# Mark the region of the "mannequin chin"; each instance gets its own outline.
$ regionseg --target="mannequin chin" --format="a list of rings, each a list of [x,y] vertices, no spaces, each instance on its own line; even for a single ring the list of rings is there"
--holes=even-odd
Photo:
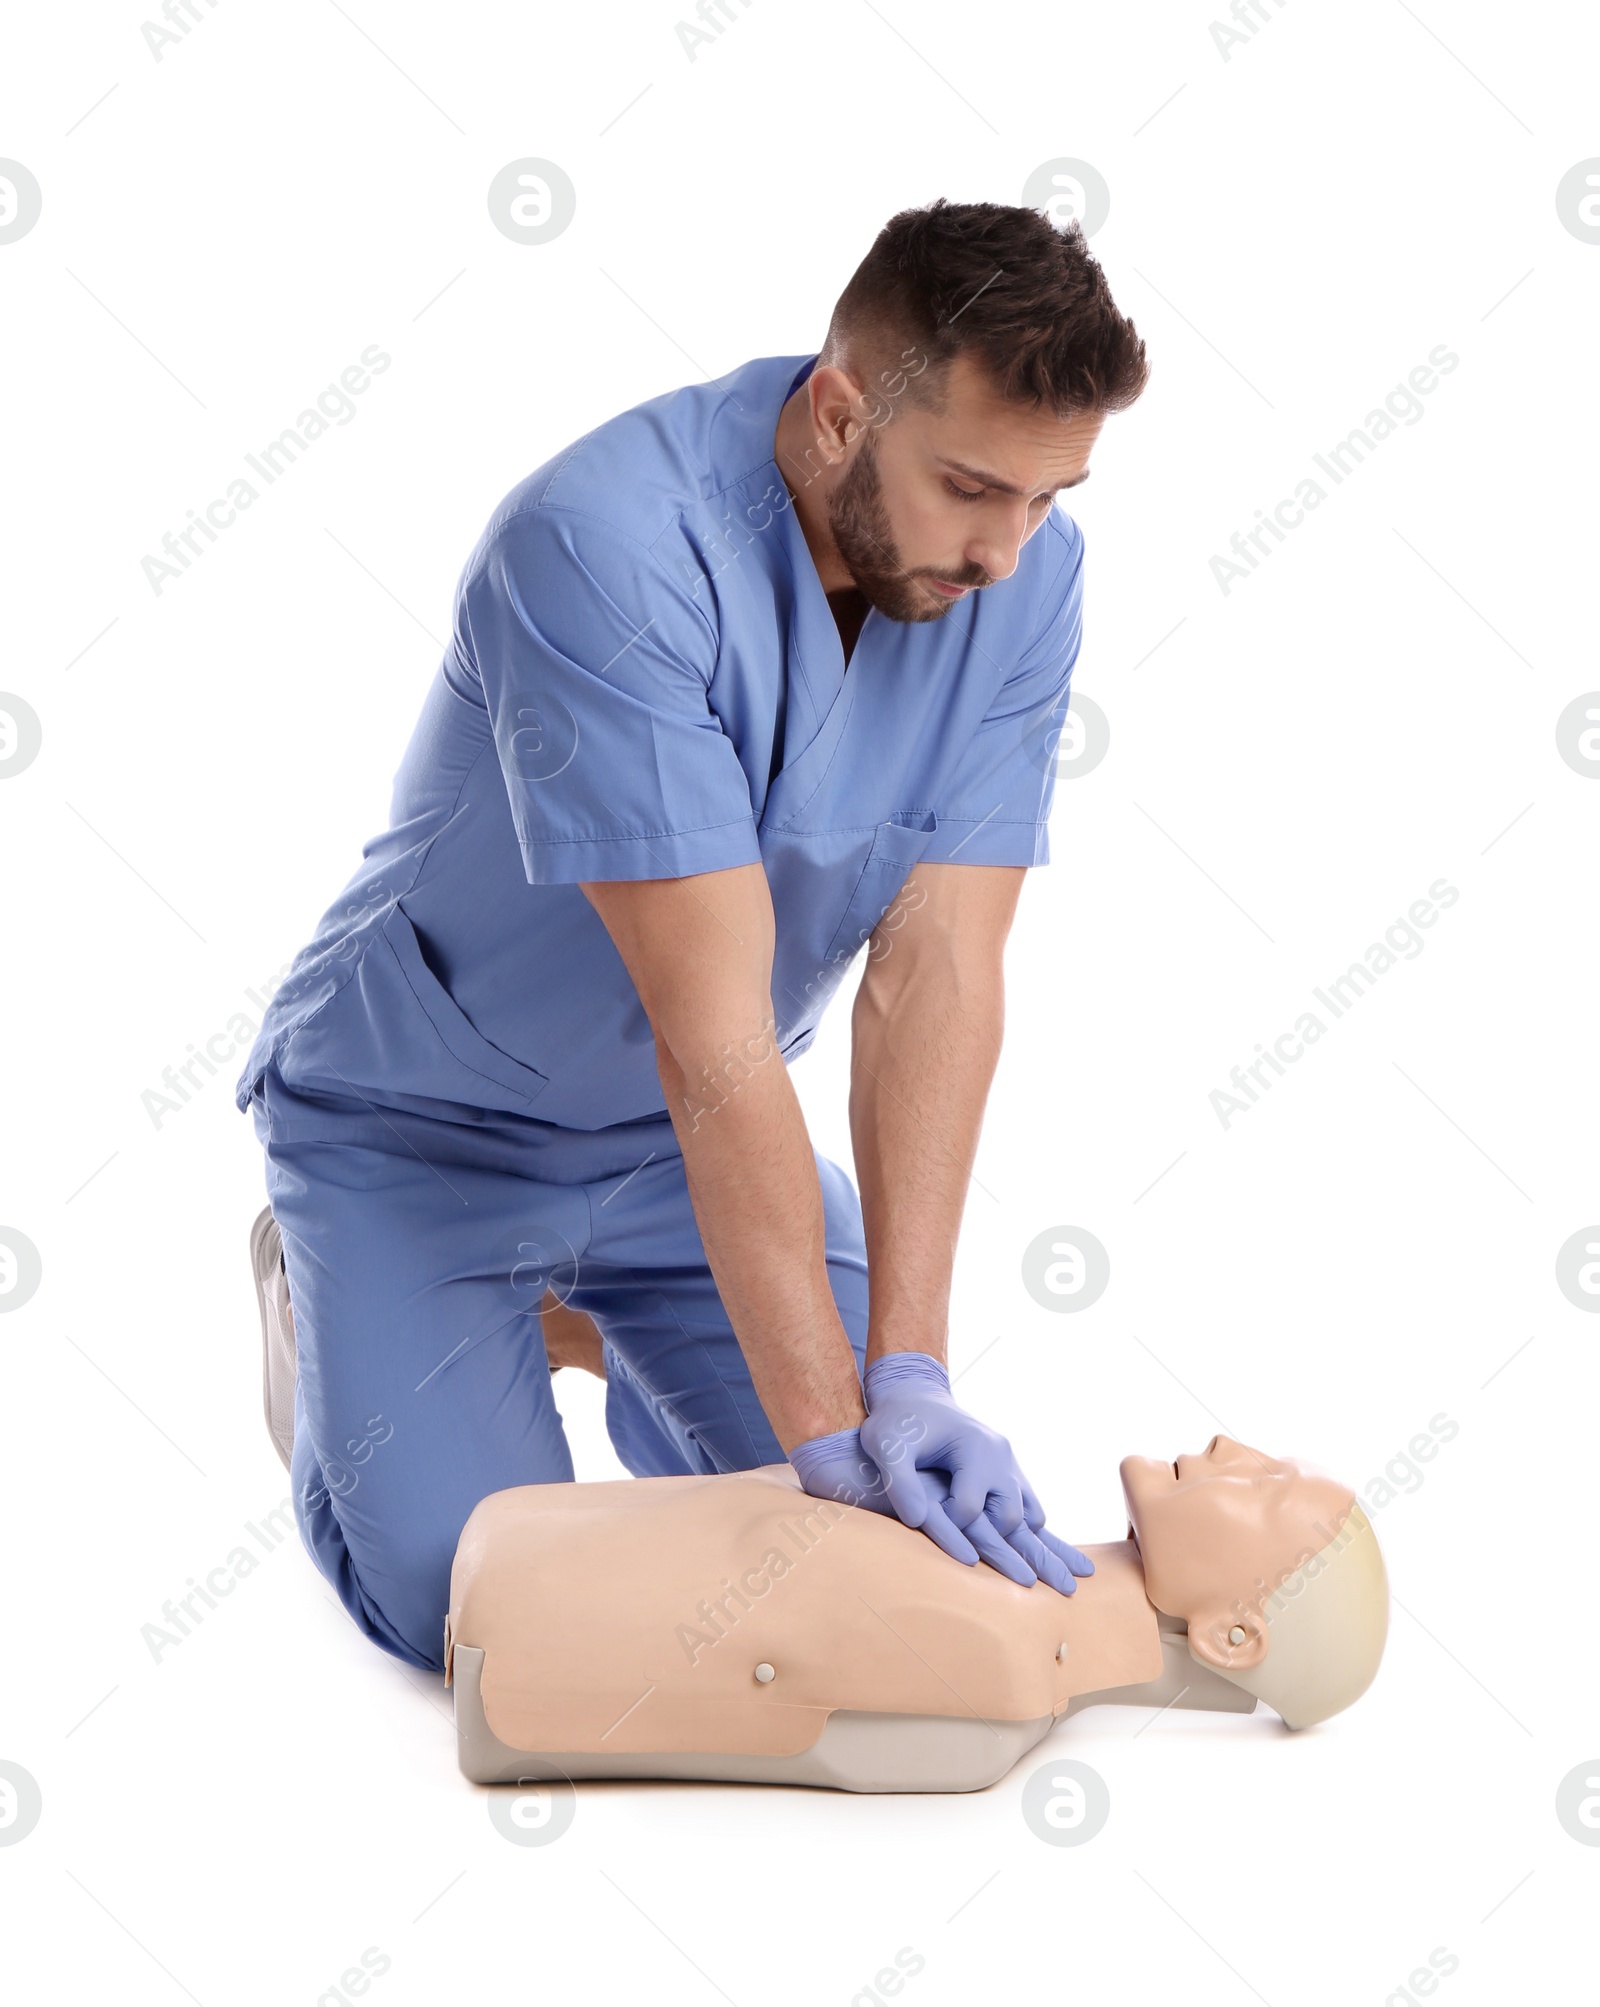
[[[1222,1437],[1174,1464],[1136,1456],[1121,1465],[1131,1538],[1086,1549],[1096,1566],[1070,1596],[950,1561],[923,1535],[878,1514],[807,1497],[787,1464],[723,1475],[526,1486],[490,1495],[472,1513],[457,1548],[445,1645],[446,1682],[454,1681],[461,1769],[477,1782],[512,1782],[542,1763],[565,1777],[645,1777],[797,1783],[867,1791],[961,1791],[991,1784],[1065,1716],[1104,1703],[1248,1713],[1261,1698],[1295,1730],[1329,1718],[1364,1693],[1380,1661],[1387,1625],[1387,1580],[1374,1532],[1348,1488],[1295,1462],[1272,1459]]]

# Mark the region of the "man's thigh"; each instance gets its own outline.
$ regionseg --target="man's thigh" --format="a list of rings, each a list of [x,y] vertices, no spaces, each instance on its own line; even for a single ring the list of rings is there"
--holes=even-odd
[[[588,1250],[566,1300],[593,1318],[605,1341],[608,1432],[625,1467],[638,1476],[740,1470],[785,1460],[759,1399],[707,1262],[679,1157],[648,1166],[622,1185],[591,1186],[593,1226]],[[867,1269],[859,1199],[845,1172],[819,1155],[817,1165],[824,1206],[826,1259],[834,1298],[861,1372],[868,1324]]]

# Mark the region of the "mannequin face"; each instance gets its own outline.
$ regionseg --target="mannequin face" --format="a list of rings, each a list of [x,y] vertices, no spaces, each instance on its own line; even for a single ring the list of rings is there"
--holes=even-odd
[[[1174,1464],[1143,1457],[1127,1457],[1120,1467],[1133,1535],[1139,1546],[1150,1600],[1160,1610],[1187,1621],[1193,1654],[1222,1671],[1248,1670],[1264,1661],[1269,1645],[1265,1606],[1282,1583],[1333,1539],[1355,1499],[1347,1487],[1291,1461],[1273,1459],[1219,1434],[1202,1453],[1180,1456]]]

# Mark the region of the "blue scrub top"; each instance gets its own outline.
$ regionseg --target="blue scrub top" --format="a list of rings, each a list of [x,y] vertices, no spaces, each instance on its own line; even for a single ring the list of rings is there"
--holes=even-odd
[[[754,359],[718,381],[675,390],[609,420],[531,473],[497,507],[456,585],[452,638],[395,781],[390,821],[273,998],[236,1092],[242,1110],[268,1064],[303,1087],[449,1114],[496,1110],[586,1132],[665,1113],[651,1029],[626,967],[578,883],[685,876],[760,861],[769,877],[777,930],[772,998],[784,1060],[804,1051],[845,970],[919,861],[1025,866],[1046,862],[1055,755],[1080,637],[1082,533],[1054,508],[1007,580],[968,596],[937,622],[906,625],[869,611],[849,662],[773,451],[778,412],[815,357]]]

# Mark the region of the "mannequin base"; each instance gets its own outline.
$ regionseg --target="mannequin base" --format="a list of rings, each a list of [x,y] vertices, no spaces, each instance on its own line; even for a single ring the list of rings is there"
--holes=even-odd
[[[603,1779],[664,1780],[797,1785],[865,1793],[958,1793],[985,1789],[1007,1774],[1061,1720],[1097,1704],[1248,1714],[1256,1709],[1256,1699],[1190,1658],[1182,1634],[1165,1628],[1173,1620],[1163,1619],[1163,1674],[1153,1682],[1075,1696],[1061,1715],[1020,1721],[835,1710],[811,1749],[785,1756],[716,1752],[535,1752],[514,1750],[499,1739],[487,1721],[480,1690],[485,1651],[460,1644],[453,1649],[453,1686],[460,1772],[480,1784],[516,1783],[559,1773],[571,1781]]]
[[[595,1753],[591,1752],[518,1752],[499,1740],[486,1719],[481,1696],[483,1649],[457,1645],[453,1654],[453,1689],[460,1769],[470,1781],[485,1784],[513,1783],[558,1772],[570,1780],[645,1779],[799,1785],[859,1792],[966,1792],[984,1789],[1005,1775],[1052,1728],[1055,1717],[989,1723],[975,1718],[884,1714],[836,1709],[811,1749],[785,1756],[716,1752]]]

